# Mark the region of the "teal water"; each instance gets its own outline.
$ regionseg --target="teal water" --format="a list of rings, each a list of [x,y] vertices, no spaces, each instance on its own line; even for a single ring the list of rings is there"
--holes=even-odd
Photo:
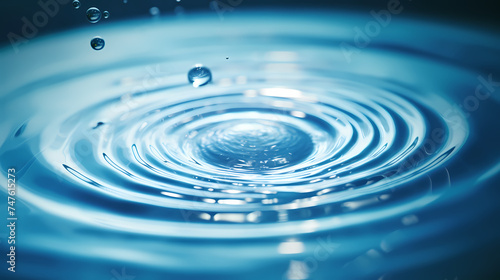
[[[18,248],[17,279],[454,279],[488,272],[466,266],[468,253],[498,246],[499,227],[495,222],[500,149],[498,83],[500,72],[499,39],[486,32],[396,17],[377,34],[364,31],[365,38],[357,37],[354,27],[364,28],[371,18],[356,14],[249,12],[220,20],[212,15],[198,14],[186,19],[137,20],[55,34],[35,40],[25,47],[20,58],[7,47],[0,52],[5,71],[1,77],[0,167],[4,170],[15,167],[17,184]],[[89,47],[89,39],[98,35],[106,40],[106,46],[97,52]],[[187,75],[198,64],[203,64],[211,75]],[[2,187],[8,176],[2,172]],[[1,276],[13,277],[4,269]],[[432,266],[453,268],[442,271]]]

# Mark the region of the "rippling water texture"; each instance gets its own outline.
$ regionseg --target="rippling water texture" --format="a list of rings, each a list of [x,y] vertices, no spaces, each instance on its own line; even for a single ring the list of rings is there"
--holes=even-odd
[[[480,31],[396,18],[362,47],[355,45],[353,27],[362,27],[371,19],[365,16],[313,13],[306,14],[248,13],[219,20],[215,14],[193,16],[184,20],[135,21],[53,35],[28,43],[17,57],[7,47],[0,54],[5,71],[1,77],[1,110],[0,163],[2,170],[16,167],[18,187],[18,276],[40,279],[231,279],[413,279],[452,279],[486,271],[480,268],[461,266],[466,261],[454,257],[499,243],[495,184],[499,181],[499,86],[500,74],[500,40]],[[198,88],[188,83],[187,72],[196,64],[202,64],[212,71],[212,82]],[[98,53],[89,47],[89,39],[97,35],[106,40],[106,47]],[[489,258],[481,250],[478,260]]]

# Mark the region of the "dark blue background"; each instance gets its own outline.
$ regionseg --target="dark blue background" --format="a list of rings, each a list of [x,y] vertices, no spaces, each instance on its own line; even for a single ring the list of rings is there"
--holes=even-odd
[[[81,0],[82,5],[79,10],[75,10],[71,4],[72,0],[68,4],[62,5],[56,16],[50,19],[47,25],[40,29],[38,35],[45,34],[89,24],[85,17],[85,11],[88,7],[96,6],[103,10],[110,10],[111,18],[98,24],[108,24],[114,21],[144,16],[149,16],[149,9],[154,6],[158,7],[163,15],[174,15],[174,8],[181,5],[187,13],[202,11],[209,11],[209,4],[212,0],[183,0],[179,3],[174,0],[129,0],[125,5],[122,0],[109,0],[105,1],[93,0]],[[462,22],[484,28],[500,31],[500,1],[496,0],[456,1],[449,0],[439,1],[401,0],[408,7],[405,11],[405,15],[428,18],[430,20],[442,19]],[[388,0],[351,0],[317,1],[292,0],[282,1],[256,0],[242,0],[240,5],[235,8],[234,12],[264,7],[276,9],[314,9],[357,10],[368,13],[372,9],[378,10],[387,8]],[[0,28],[0,44],[9,44],[7,33],[12,32],[20,35],[23,24],[20,18],[25,17],[31,20],[34,13],[41,10],[38,1],[46,2],[55,0],[24,0],[20,1],[8,0],[1,0],[0,5],[2,13]],[[223,3],[228,3],[228,0],[218,0]]]

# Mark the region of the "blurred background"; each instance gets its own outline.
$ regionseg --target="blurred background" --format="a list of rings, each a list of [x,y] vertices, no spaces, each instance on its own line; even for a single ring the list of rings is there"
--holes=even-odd
[[[175,0],[128,0],[125,5],[122,0],[105,1],[93,0],[81,0],[83,7],[77,12],[71,4],[72,0],[59,0],[66,4],[60,5],[62,12],[49,20],[48,24],[39,30],[39,35],[66,30],[80,26],[88,26],[88,22],[85,17],[80,16],[81,9],[90,6],[99,6],[101,10],[109,10],[112,14],[109,20],[100,22],[100,24],[109,24],[115,21],[150,16],[150,7],[158,7],[161,15],[175,15],[177,7],[177,12],[182,11],[186,13],[192,13],[210,10],[210,0],[183,0],[179,2]],[[500,27],[500,5],[498,1],[490,0],[466,1],[467,0],[455,1],[449,0],[435,1],[401,0],[405,5],[405,16],[412,16],[435,21],[453,21],[498,31]],[[366,13],[373,9],[386,9],[388,1],[384,0],[364,0],[306,1],[291,0],[283,1],[255,0],[232,1],[238,4],[238,8],[231,11],[231,13],[237,13],[248,9],[269,8],[278,10],[283,9],[293,10],[312,9],[325,9],[355,11]],[[51,0],[24,0],[22,1],[0,1],[0,7],[3,12],[0,22],[0,41],[4,44],[9,42],[7,35],[10,31],[20,35],[23,25],[22,17],[30,18],[40,9],[39,2],[46,3]]]

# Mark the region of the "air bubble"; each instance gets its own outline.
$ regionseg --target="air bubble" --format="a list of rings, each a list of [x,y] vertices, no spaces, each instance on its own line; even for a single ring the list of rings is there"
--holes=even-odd
[[[160,11],[158,7],[151,7],[149,11],[152,16],[158,16],[160,13]]]
[[[76,0],[74,0],[72,3],[73,7],[76,9],[80,8],[81,4],[80,1]]]
[[[103,17],[106,19],[109,18],[110,14],[108,11],[104,11],[103,13]]]
[[[188,73],[188,79],[191,84],[195,87],[197,87],[205,85],[211,81],[212,77],[211,71],[208,68],[201,65],[195,65],[195,67],[191,69]]]
[[[97,23],[101,18],[101,13],[99,9],[94,7],[92,7],[88,9],[86,13],[88,20],[92,23]]]
[[[103,49],[105,45],[105,40],[100,37],[94,37],[91,41],[91,47],[95,50],[99,50]]]

